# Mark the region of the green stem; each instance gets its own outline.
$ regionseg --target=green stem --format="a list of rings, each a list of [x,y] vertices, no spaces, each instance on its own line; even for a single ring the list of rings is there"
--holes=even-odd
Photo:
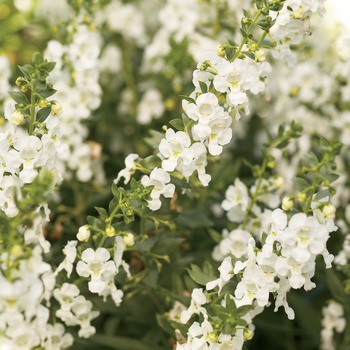
[[[319,164],[318,163],[314,172],[314,177],[310,189],[309,187],[309,192],[308,199],[305,206],[304,211],[306,214],[310,211],[312,202],[313,200],[313,194],[315,194],[318,186],[319,178],[320,178],[319,175],[321,169],[324,165],[326,161],[326,155],[325,155]]]
[[[259,173],[259,176],[255,191],[249,203],[245,216],[244,220],[242,224],[242,229],[244,230],[249,220],[251,211],[252,211],[253,207],[257,200],[259,194],[260,188],[262,181],[263,177],[262,176],[264,173],[266,169],[267,165],[267,157],[265,157]]]
[[[241,42],[232,60],[233,61],[239,56],[242,50],[244,45],[246,44],[251,33],[260,16],[261,16],[261,11],[259,10],[250,24],[246,33],[246,35]]]
[[[31,92],[31,96],[30,115],[30,120],[29,131],[29,135],[33,135],[34,131],[34,126],[36,121],[35,104],[35,80],[31,80],[31,88],[30,86]]]

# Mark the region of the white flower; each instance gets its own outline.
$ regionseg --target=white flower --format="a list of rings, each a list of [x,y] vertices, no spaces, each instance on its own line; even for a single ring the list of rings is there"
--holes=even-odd
[[[82,260],[78,262],[76,269],[78,274],[83,277],[91,277],[91,280],[88,284],[90,291],[94,293],[99,293],[103,291],[106,286],[106,282],[102,279],[116,274],[116,268],[115,264],[110,258],[110,254],[107,249],[100,247],[95,252],[92,248],[88,248],[82,252],[81,258]]]
[[[233,268],[232,261],[230,256],[227,256],[222,262],[219,268],[218,269],[220,273],[220,277],[218,279],[211,281],[206,284],[206,288],[207,290],[211,290],[215,288],[217,285],[219,288],[219,293],[220,293],[222,289],[229,281],[233,276]]]
[[[38,137],[34,136],[27,136],[23,137],[14,139],[14,148],[19,152],[19,156],[21,160],[23,167],[19,174],[19,178],[25,183],[31,183],[38,174],[36,168],[45,164],[46,159],[42,157],[42,152],[41,154],[42,146],[42,142]]]
[[[87,226],[89,225],[84,225],[79,228],[77,235],[78,240],[81,242],[87,242],[89,240],[90,234],[91,232],[89,227]]]
[[[321,323],[322,323],[321,338],[321,345],[320,350],[335,350],[334,335],[334,330],[338,333],[343,333],[346,326],[346,321],[343,306],[333,300],[330,300],[328,305],[322,308],[322,312],[323,316]]]
[[[138,154],[130,153],[125,159],[125,168],[119,172],[117,177],[114,181],[114,182],[116,185],[123,176],[124,178],[124,184],[126,184],[129,182],[132,175],[134,173],[135,161],[139,156]]]
[[[248,207],[249,201],[249,197],[248,190],[244,183],[237,178],[235,179],[234,186],[230,185],[226,191],[225,195],[225,199],[221,205],[224,210],[227,211],[227,216],[230,221],[235,222],[240,222],[244,220],[245,212]]]
[[[159,146],[159,150],[162,156],[165,158],[162,162],[162,168],[166,171],[171,172],[175,170],[179,163],[183,163],[185,165],[189,165],[193,159],[193,150],[190,149],[191,141],[190,137],[184,132],[182,131],[175,132],[173,129],[169,128],[166,132],[165,138],[161,140]]]
[[[72,306],[73,306],[76,299],[79,296],[80,292],[79,288],[75,285],[74,284],[64,283],[60,289],[56,288],[53,292],[53,294],[55,298],[60,304],[61,308],[60,309],[64,311],[70,311]]]
[[[154,187],[150,195],[152,199],[148,203],[148,207],[152,210],[158,210],[161,206],[160,196],[162,195],[167,198],[171,198],[174,195],[175,187],[173,184],[168,184],[170,181],[170,176],[167,172],[160,168],[154,168],[149,176],[146,175],[142,177],[141,182],[145,187],[150,186],[154,186]]]
[[[92,302],[86,299],[80,294],[74,301],[73,305],[69,311],[58,310],[56,314],[67,326],[74,326],[79,325],[80,329],[78,333],[79,337],[87,338],[95,334],[96,329],[89,323],[100,314],[98,311],[92,311]]]
[[[207,303],[206,297],[201,288],[196,288],[192,290],[191,299],[191,303],[188,309],[181,312],[180,321],[182,323],[187,323],[193,314],[203,314],[204,317],[207,318],[207,314],[206,310],[202,305],[206,303]]]
[[[164,102],[163,104],[162,96],[158,90],[152,88],[146,91],[138,105],[137,110],[137,121],[141,124],[147,124],[151,122],[153,118],[157,119],[161,117],[165,109]]]
[[[69,279],[73,269],[73,264],[75,260],[76,256],[76,249],[78,242],[79,241],[74,240],[72,241],[68,241],[68,242],[64,248],[63,251],[65,258],[60,264],[57,268],[55,272],[56,276],[60,271],[65,270],[67,271],[67,275]]]
[[[59,350],[68,348],[72,346],[73,344],[74,339],[72,335],[68,333],[65,333],[65,329],[63,325],[59,323],[55,323],[54,325],[48,324],[47,325],[46,330],[47,334],[46,335],[46,339],[43,343],[44,348],[47,350]]]
[[[220,261],[224,259],[228,254],[232,254],[235,258],[239,259],[247,255],[248,249],[247,251],[248,242],[252,235],[247,231],[241,229],[237,229],[230,232],[225,228],[222,233],[223,237],[222,241],[214,248],[213,255],[214,260]]]

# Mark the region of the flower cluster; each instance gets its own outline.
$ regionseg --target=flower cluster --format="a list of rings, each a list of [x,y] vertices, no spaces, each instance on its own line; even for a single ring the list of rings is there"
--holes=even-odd
[[[56,40],[51,40],[48,44],[44,55],[57,63],[49,79],[54,83],[58,90],[56,97],[60,104],[66,106],[61,117],[61,142],[68,147],[68,152],[60,156],[57,165],[66,179],[71,178],[75,174],[79,181],[86,182],[94,178],[100,183],[104,183],[104,175],[101,162],[101,146],[95,142],[87,142],[89,130],[82,122],[91,117],[92,113],[100,106],[102,91],[99,82],[99,59],[102,42],[98,31],[78,18],[69,27],[70,42],[65,45]]]
[[[49,301],[55,286],[55,279],[50,265],[42,260],[42,251],[39,246],[35,247],[32,251],[29,258],[17,260],[23,256],[23,249],[19,246],[14,246],[12,252],[12,256],[6,256],[5,253],[0,254],[0,266],[3,271],[5,263],[13,269],[8,268],[6,277],[0,271],[0,281],[1,285],[0,298],[0,330],[2,335],[0,341],[1,348],[18,350],[23,348],[30,349],[40,346],[53,350],[67,348],[73,344],[73,338],[70,334],[66,333],[63,325],[58,322],[54,324],[50,324],[50,314]],[[12,267],[18,264],[17,268]]]
[[[346,325],[346,321],[344,315],[344,310],[342,305],[333,300],[330,300],[327,306],[323,307],[322,310],[323,317],[322,322],[321,341],[321,345],[320,350],[335,350],[335,345],[333,337],[334,335],[334,331],[341,334],[344,330]]]
[[[284,308],[289,319],[295,319],[292,291],[315,289],[316,259],[323,257],[328,290],[343,306],[332,301],[323,310],[321,341],[323,349],[333,349],[345,330],[344,348],[349,347],[344,312],[347,308],[350,279],[340,284],[340,277],[350,277],[349,234],[344,235],[343,247],[337,255],[329,239],[349,232],[350,222],[346,176],[338,177],[336,169],[348,170],[350,162],[346,151],[339,157],[341,145],[335,140],[328,141],[316,134],[340,135],[347,145],[350,93],[349,36],[343,32],[334,44],[341,62],[336,64],[324,44],[318,51],[311,45],[299,56],[297,47],[304,35],[310,34],[310,18],[315,13],[323,14],[323,0],[207,0],[173,0],[146,2],[139,0],[70,0],[68,13],[64,6],[40,0],[41,10],[34,4],[18,1],[13,6],[1,5],[2,16],[7,24],[7,11],[35,12],[43,23],[55,23],[55,37],[63,39],[48,41],[46,53],[52,63],[35,53],[30,64],[18,67],[22,74],[10,96],[14,101],[6,106],[0,132],[0,348],[64,350],[73,346],[74,337],[91,338],[91,348],[108,343],[124,348],[132,344],[134,348],[168,346],[181,350],[243,349],[255,331],[255,317],[274,301],[274,311]],[[163,133],[151,132],[146,142],[154,151],[144,158],[148,148],[137,143],[147,129],[144,125],[160,126],[162,115],[171,115],[182,106],[181,115],[162,128]],[[9,85],[10,71],[8,61],[0,57],[0,109]],[[118,173],[110,192],[103,185],[105,176],[111,176],[127,152],[137,144],[136,151],[125,158],[125,168]],[[123,308],[114,314],[108,307],[97,310],[99,297]],[[62,26],[54,18],[54,10],[67,21]],[[303,130],[294,119],[302,121],[307,132],[295,142]],[[125,336],[136,321],[137,331]],[[116,187],[122,178],[129,188]],[[84,217],[94,207],[98,215]],[[235,138],[246,129],[246,139]],[[130,304],[138,317],[128,314]],[[329,270],[334,259],[338,271]],[[174,97],[183,90],[190,96]],[[335,197],[335,180],[341,193]],[[58,192],[54,191],[64,178],[65,182]],[[48,19],[41,18],[48,5]],[[102,151],[104,156],[106,174],[102,169]],[[275,63],[273,58],[283,58],[286,62]],[[291,121],[290,127],[282,125],[282,120]],[[191,277],[178,272],[185,268]],[[91,337],[103,329],[103,336]],[[195,68],[191,85],[191,65]],[[291,68],[298,59],[304,62]],[[69,334],[71,326],[77,331]]]

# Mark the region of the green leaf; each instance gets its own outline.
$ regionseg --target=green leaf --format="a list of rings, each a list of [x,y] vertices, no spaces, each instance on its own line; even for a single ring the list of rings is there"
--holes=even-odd
[[[104,226],[101,221],[97,218],[93,216],[88,216],[87,219],[88,224],[93,227],[96,228],[103,230],[104,228]]]
[[[213,240],[216,243],[220,243],[222,239],[222,235],[220,233],[213,229],[209,228],[208,227],[208,231],[210,236]]]
[[[210,307],[217,316],[221,319],[226,320],[229,315],[228,311],[224,306],[216,304],[211,304]]]
[[[324,176],[324,180],[328,180],[331,183],[335,181],[339,178],[339,175],[335,173],[330,173],[328,174],[327,174]]]
[[[329,190],[330,189],[325,189],[320,191],[315,195],[316,196],[312,199],[315,201],[318,201],[330,195]]]
[[[204,93],[208,92],[208,88],[206,84],[207,83],[205,83],[201,81],[199,81],[200,88],[202,92],[203,93]]]
[[[39,52],[35,52],[32,56],[31,61],[32,64],[36,66],[43,62],[44,61],[43,57]]]
[[[161,160],[158,156],[154,155],[152,155],[140,160],[139,159],[139,163],[144,167],[151,170],[152,169],[153,169],[156,167],[160,167],[161,165]]]
[[[49,106],[44,108],[43,108],[38,111],[36,116],[38,121],[42,122],[50,115],[51,111],[51,107]]]
[[[197,265],[191,264],[191,269],[187,269],[188,272],[191,278],[197,283],[201,285],[205,285],[209,282],[214,280],[217,277],[208,275],[201,270]]]
[[[116,198],[114,198],[110,201],[108,211],[109,209],[109,213],[112,213],[114,210],[119,204],[119,199],[115,197]]]
[[[309,187],[310,185],[304,178],[298,177],[294,177],[292,180],[295,184],[298,190],[301,191],[302,191]]]
[[[179,95],[179,97],[189,102],[190,103],[196,104],[196,101],[192,98],[186,95]]]
[[[175,337],[175,333],[174,329],[168,319],[164,315],[156,314],[156,317],[158,325],[168,334],[173,337]]]
[[[18,67],[25,77],[29,78],[30,80],[32,76],[32,75],[35,71],[35,69],[30,65],[25,65],[23,66],[18,66]]]
[[[40,96],[44,98],[45,98],[49,97],[53,95],[58,91],[54,89],[45,88],[47,89],[40,90]]]
[[[239,29],[244,39],[245,38],[248,36],[246,31],[243,29],[241,28]]]
[[[47,61],[43,62],[40,66],[40,68],[44,69],[47,72],[51,72],[54,68],[56,64],[55,62],[50,62]]]
[[[154,270],[150,270],[142,280],[143,282],[144,283],[150,287],[155,289],[157,287],[159,275],[158,271]]]
[[[319,161],[315,154],[311,152],[304,154],[303,157],[304,159],[310,167],[312,167],[318,164],[319,162]]]
[[[264,0],[255,0],[256,6],[258,10],[261,10],[263,8],[264,4]]]
[[[174,329],[176,330],[176,329],[180,331],[180,332],[184,338],[187,338],[188,326],[186,326],[186,325],[173,320],[170,320],[170,322]]]
[[[281,149],[285,148],[289,143],[289,140],[284,140],[280,142],[276,145],[276,148]]]
[[[241,306],[237,309],[236,314],[239,318],[240,317],[244,316],[254,308],[252,305],[244,305],[242,306]]]
[[[237,307],[234,301],[230,296],[228,293],[226,296],[226,307],[228,312],[232,315],[236,315],[237,313]]]
[[[103,220],[107,219],[109,215],[108,214],[105,208],[99,207],[95,207],[95,209],[101,217],[102,221]]]
[[[184,129],[184,124],[182,120],[178,118],[174,119],[169,122],[170,124],[171,125],[176,129],[180,131],[183,131]]]
[[[17,103],[20,104],[24,104],[25,106],[29,104],[30,103],[27,97],[22,92],[10,91],[9,94],[12,99]]]
[[[111,190],[114,197],[119,200],[120,196],[120,192],[119,189],[115,183],[113,183],[111,187]]]

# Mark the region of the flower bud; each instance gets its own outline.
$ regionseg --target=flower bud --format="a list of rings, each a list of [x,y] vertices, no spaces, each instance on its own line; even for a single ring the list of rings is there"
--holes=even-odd
[[[274,180],[274,184],[275,188],[279,189],[280,188],[281,188],[284,183],[284,180],[282,176],[277,176]]]
[[[297,196],[298,201],[301,202],[305,202],[307,197],[306,198],[306,194],[303,192],[299,192]]]
[[[53,116],[57,116],[61,114],[62,113],[62,109],[61,105],[57,102],[53,102],[51,105],[51,113]]]
[[[107,236],[110,237],[116,236],[115,235],[116,231],[115,230],[112,226],[108,226],[105,231]]]
[[[207,335],[208,339],[211,343],[217,343],[218,341],[218,335],[214,332],[212,332]]]
[[[17,245],[14,245],[11,249],[11,255],[17,257],[23,252],[23,250],[21,246],[16,244]]]
[[[244,332],[244,340],[247,341],[252,339],[253,335],[253,333],[251,329],[245,329]]]
[[[41,99],[39,102],[38,106],[41,108],[43,108],[47,107],[48,103],[49,102],[45,99]]]
[[[221,57],[225,57],[226,56],[226,52],[225,47],[224,45],[219,45],[217,48],[217,55]]]
[[[89,239],[91,231],[87,225],[84,225],[79,228],[77,235],[77,239],[82,242],[87,242]]]
[[[27,84],[27,81],[22,77],[18,77],[15,82],[15,84],[19,87],[23,86],[23,85]]]
[[[249,44],[248,47],[249,51],[255,52],[257,49],[258,48],[256,43],[253,42]]]
[[[135,242],[134,241],[134,236],[133,234],[129,232],[128,234],[123,237],[123,243],[128,247],[133,246]]]
[[[335,217],[336,209],[334,205],[330,203],[328,203],[323,207],[322,212],[323,216],[326,218],[330,219],[334,219]]]
[[[282,203],[282,208],[284,211],[288,211],[292,210],[294,206],[294,202],[292,197],[291,196],[287,196],[283,198]]]
[[[303,17],[304,13],[304,9],[301,7],[300,6],[297,10],[293,11],[292,16],[293,19],[301,19]]]
[[[255,52],[255,60],[258,62],[262,62],[266,60],[265,54],[264,50],[260,49],[256,51]]]
[[[24,116],[22,112],[18,110],[16,110],[12,113],[11,117],[11,121],[13,125],[17,126],[22,124],[24,120]]]

